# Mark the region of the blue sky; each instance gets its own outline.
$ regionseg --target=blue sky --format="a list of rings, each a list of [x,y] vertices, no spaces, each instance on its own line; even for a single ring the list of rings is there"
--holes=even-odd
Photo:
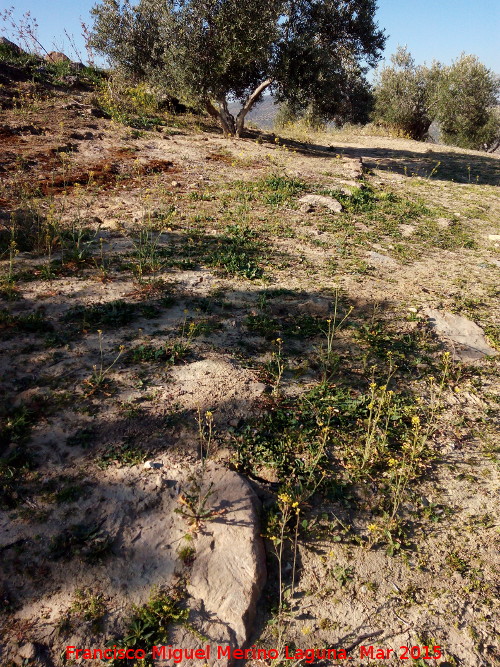
[[[389,36],[385,54],[387,58],[394,52],[398,44],[407,45],[417,63],[430,62],[435,59],[448,64],[463,52],[475,54],[488,67],[500,74],[500,0],[379,0],[377,17],[379,25],[384,28]],[[95,0],[11,0],[0,0],[0,10],[8,7],[15,2],[15,12],[18,17],[29,10],[39,23],[39,39],[49,51],[55,48],[69,51],[68,41],[63,34],[65,29],[74,36],[79,48],[84,52],[79,19],[90,22],[89,10],[95,4]]]

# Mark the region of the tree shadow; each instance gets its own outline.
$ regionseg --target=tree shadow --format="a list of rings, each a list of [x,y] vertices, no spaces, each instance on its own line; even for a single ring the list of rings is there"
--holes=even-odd
[[[436,144],[429,144],[427,150],[422,152],[400,149],[381,148],[375,147],[335,146],[335,136],[332,135],[332,145],[313,144],[280,138],[280,144],[306,157],[333,158],[337,155],[349,158],[362,159],[364,167],[370,170],[380,170],[407,177],[427,178],[431,181],[447,181],[470,185],[500,185],[500,157],[487,154],[482,155],[461,153]],[[259,137],[273,144],[277,135],[273,133],[265,133],[249,130],[247,135],[255,139]]]
[[[86,551],[86,542],[96,541],[95,562],[88,564],[89,571],[101,574],[107,558],[116,559],[116,568],[127,568],[127,555],[133,550],[144,563],[155,561],[139,578],[128,581],[130,598],[135,600],[161,581],[165,571],[172,572],[174,554],[161,551],[161,536],[130,535],[125,541],[123,534],[135,524],[139,504],[144,515],[155,510],[155,491],[139,487],[142,477],[127,482],[127,465],[134,462],[136,473],[145,459],[163,455],[191,461],[199,454],[197,410],[176,407],[175,402],[150,410],[140,401],[112,414],[105,409],[108,402],[123,404],[132,387],[119,382],[130,366],[120,361],[113,370],[117,381],[116,394],[109,396],[104,392],[88,397],[61,381],[61,372],[50,375],[48,366],[55,358],[61,360],[77,353],[80,365],[91,368],[96,351],[95,336],[91,347],[80,327],[72,338],[63,317],[68,308],[67,295],[57,291],[51,302],[50,325],[57,336],[51,344],[52,354],[45,358],[35,344],[40,331],[14,331],[24,348],[16,368],[13,349],[9,351],[8,369],[0,385],[7,404],[26,408],[26,416],[33,419],[33,431],[17,432],[0,452],[6,461],[19,446],[31,455],[31,465],[12,466],[15,486],[14,503],[4,513],[3,524],[11,532],[2,549],[6,597],[11,596],[11,605],[26,607],[44,595],[49,596],[57,587],[69,593],[89,580],[81,574],[80,560],[93,556]],[[295,338],[288,351],[302,345],[302,352],[313,349],[323,332],[320,325],[331,310],[304,318],[303,304],[318,308],[318,296],[333,305],[333,295],[319,290],[275,290],[244,283],[231,287],[223,298],[195,291],[196,280],[189,286],[177,286],[175,312],[162,305],[162,337],[172,337],[186,317],[208,313],[222,324],[224,336],[215,331],[206,333],[196,345],[196,355],[180,361],[187,369],[197,359],[210,356],[228,360],[236,368],[248,368],[248,381],[268,385],[250,407],[244,403],[243,394],[214,398],[215,422],[220,439],[221,450],[239,427],[230,424],[236,414],[243,423],[273,408],[269,401],[271,383],[262,374],[264,363],[257,363],[251,352],[244,355],[237,341],[246,339],[272,354],[272,339],[281,334]],[[147,385],[148,373],[159,378],[147,390],[171,388],[168,367],[155,359],[149,366],[136,361],[132,366]],[[374,303],[339,300],[337,316],[341,318],[354,305],[353,320],[373,319]],[[52,519],[44,514],[46,493],[55,493],[55,498],[69,498],[64,512],[58,509],[59,527],[43,528]],[[123,490],[121,518],[111,520],[107,506],[112,480],[119,494],[120,485],[134,488],[127,496]],[[133,339],[145,326],[144,318],[116,323],[112,327],[115,336]],[[340,367],[335,379],[353,390],[369,383],[369,378]],[[247,525],[232,516],[240,507],[229,506],[221,498],[213,510],[226,512],[213,521],[243,527]],[[72,419],[51,434],[52,424],[63,411],[72,412]],[[72,500],[71,485],[86,484],[92,493]],[[248,315],[259,310],[264,317],[258,330],[250,330]],[[38,304],[35,296],[21,301],[23,312],[36,312]],[[43,477],[57,478],[59,486],[53,492],[43,486]],[[381,361],[388,350],[385,337],[375,350]],[[109,552],[101,554],[102,530],[109,535]],[[214,238],[201,236],[200,243],[206,253]],[[390,311],[393,305],[389,300],[378,304],[378,312]],[[43,427],[50,437],[36,440],[37,429]],[[319,370],[314,368],[308,382],[319,382]],[[35,396],[19,399],[20,392],[35,389]],[[90,426],[92,430],[79,440],[71,438]],[[195,263],[190,271],[200,275],[207,271]],[[58,390],[70,394],[57,403]],[[29,384],[16,384],[18,378],[29,377]],[[64,536],[54,551],[54,540],[59,534]],[[43,536],[39,541],[28,535],[35,532]],[[134,450],[138,459],[126,459]],[[167,486],[165,494],[178,490]],[[414,352],[402,347],[401,354]],[[104,574],[95,581],[106,582]],[[105,330],[106,323],[94,323]],[[116,456],[109,453],[117,446]],[[183,391],[178,382],[174,389]]]

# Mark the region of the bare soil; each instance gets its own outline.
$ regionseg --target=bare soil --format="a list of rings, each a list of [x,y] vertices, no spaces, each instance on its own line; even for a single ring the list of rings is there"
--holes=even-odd
[[[428,401],[428,379],[444,351],[450,350],[453,368],[431,438],[433,454],[407,491],[397,516],[402,532],[387,539],[376,532],[384,480],[373,473],[340,493],[312,494],[304,504],[295,564],[291,547],[281,565],[285,584],[296,570],[286,618],[277,615],[278,569],[271,539],[267,539],[269,578],[250,642],[263,647],[350,648],[351,664],[401,664],[395,653],[383,660],[360,659],[359,647],[441,646],[442,656],[434,665],[500,666],[498,637],[499,529],[498,413],[500,386],[495,356],[464,365],[452,344],[429,329],[426,308],[462,313],[482,327],[491,345],[499,350],[500,157],[393,138],[341,133],[283,137],[252,130],[241,140],[227,140],[202,118],[167,116],[157,129],[138,131],[97,115],[92,92],[40,91],[23,81],[12,84],[25,103],[0,111],[0,235],[4,283],[0,305],[2,458],[0,663],[62,665],[61,652],[70,641],[93,647],[123,635],[134,604],[146,604],[153,588],[177,577],[190,581],[190,563],[160,558],[161,543],[144,533],[159,530],[159,509],[173,516],[174,495],[164,509],[157,472],[143,469],[144,460],[162,461],[166,478],[187,485],[187,469],[199,459],[206,412],[214,414],[210,458],[247,476],[263,504],[262,533],[285,481],[276,462],[242,463],[241,439],[258,430],[263,419],[321,382],[317,354],[337,302],[348,317],[334,344],[339,361],[329,381],[333,388],[347,383],[352,399],[367,393],[374,366],[383,379],[391,345],[398,365],[393,391]],[[307,192],[339,192],[362,187],[374,193],[375,206],[336,215],[325,210],[301,211],[298,199]],[[74,611],[75,592],[80,588],[104,597],[106,611],[97,626]],[[276,381],[277,338],[282,341],[285,369]],[[22,648],[35,643],[39,657],[23,663]],[[173,543],[189,529],[177,513]],[[67,542],[68,530],[84,525],[86,536]]]

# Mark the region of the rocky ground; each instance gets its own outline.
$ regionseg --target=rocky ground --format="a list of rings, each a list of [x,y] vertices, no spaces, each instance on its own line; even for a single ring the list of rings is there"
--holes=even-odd
[[[401,646],[421,647],[410,655],[417,664],[484,666],[498,665],[498,382],[500,230],[498,224],[500,162],[495,156],[395,139],[343,133],[278,136],[252,130],[241,140],[227,140],[201,116],[124,114],[106,98],[107,84],[84,72],[73,80],[27,76],[23,67],[4,64],[1,74],[0,162],[1,340],[0,478],[2,579],[1,665],[62,665],[65,647],[222,645],[270,650],[336,649],[323,664],[343,664],[342,648],[355,664],[400,664]],[[277,664],[272,655],[252,655],[247,662]],[[375,646],[373,657],[360,657],[360,646]]]

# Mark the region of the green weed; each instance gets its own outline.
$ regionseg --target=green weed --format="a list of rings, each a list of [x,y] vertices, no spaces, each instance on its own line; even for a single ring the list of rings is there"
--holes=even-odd
[[[125,466],[134,466],[143,463],[146,459],[148,454],[141,446],[130,443],[126,443],[112,447],[102,452],[95,460],[96,465],[101,469],[105,469],[114,464],[119,464]]]
[[[160,590],[153,591],[149,600],[146,604],[134,607],[132,616],[127,626],[125,636],[119,645],[127,648],[142,649],[149,653],[152,646],[161,646],[169,643],[169,631],[172,625],[177,624],[184,625],[188,624],[189,610],[183,605],[186,595],[182,587],[179,585],[164,591]]]
[[[52,323],[48,321],[42,312],[37,311],[26,314],[16,315],[12,315],[7,309],[0,309],[0,336],[4,338],[11,338],[20,332],[29,334],[53,332],[53,327]]]
[[[121,300],[116,300],[107,303],[84,306],[80,305],[70,308],[62,318],[63,322],[73,322],[77,323],[84,329],[94,328],[98,326],[104,326],[116,328],[124,326],[130,323],[136,317],[136,309],[135,305]]]
[[[260,190],[264,192],[264,200],[266,204],[276,207],[282,207],[291,203],[294,198],[301,194],[307,189],[307,185],[302,181],[295,179],[277,175],[273,175],[256,183],[256,189]]]
[[[95,438],[95,430],[91,427],[85,427],[78,430],[72,435],[68,437],[66,441],[66,445],[70,447],[82,447],[83,449],[87,449],[91,446],[92,442]]]
[[[89,564],[94,564],[100,562],[109,555],[111,547],[111,537],[102,527],[103,520],[99,524],[93,523],[78,523],[64,529],[50,541],[49,548],[50,556],[55,560],[69,560],[77,556]]]
[[[74,594],[74,600],[68,612],[70,619],[71,626],[83,622],[88,623],[94,633],[102,631],[103,622],[107,612],[106,602],[102,593],[96,593],[89,587],[84,589],[77,589]]]
[[[162,257],[160,244],[161,232],[155,234],[152,229],[146,229],[139,230],[138,236],[132,240],[134,247],[134,253],[132,259],[133,272],[138,281],[142,282],[145,275],[154,275],[161,271],[167,261]]]

